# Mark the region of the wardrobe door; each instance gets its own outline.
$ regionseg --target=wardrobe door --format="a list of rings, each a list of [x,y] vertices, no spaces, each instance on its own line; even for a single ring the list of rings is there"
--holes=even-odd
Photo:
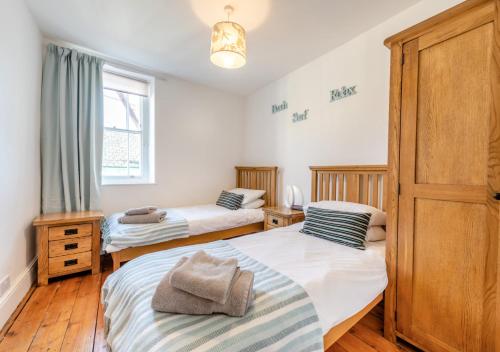
[[[494,198],[493,188],[498,184],[498,171],[500,151],[498,137],[500,122],[494,108],[492,95],[493,77],[492,61],[494,22],[472,16],[463,18],[454,28],[453,22],[403,45],[404,61],[402,83],[400,166],[397,287],[397,330],[400,335],[428,351],[495,351],[495,300],[497,267],[498,217],[498,203]]]

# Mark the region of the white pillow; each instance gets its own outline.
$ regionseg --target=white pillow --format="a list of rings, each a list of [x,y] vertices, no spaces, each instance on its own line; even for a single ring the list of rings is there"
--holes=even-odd
[[[244,204],[240,207],[243,209],[257,209],[262,207],[265,203],[266,202],[262,199],[258,199],[256,200],[246,204]]]
[[[321,201],[319,202],[312,202],[304,207],[304,212],[307,213],[307,209],[309,206],[326,209],[348,212],[361,213],[370,213],[372,214],[370,219],[369,226],[381,226],[386,225],[386,213],[374,207],[368,205],[357,203],[337,201]]]
[[[372,226],[368,228],[366,236],[366,241],[372,242],[385,240],[386,238],[386,233],[385,229],[381,226]]]
[[[243,189],[245,188],[237,188],[227,191],[233,193],[237,194],[241,194],[245,196],[242,202],[242,206],[256,200],[262,197],[266,192],[265,190]]]

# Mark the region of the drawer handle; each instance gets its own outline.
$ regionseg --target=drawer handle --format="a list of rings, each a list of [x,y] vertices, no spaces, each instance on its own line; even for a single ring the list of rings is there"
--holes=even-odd
[[[77,249],[78,247],[78,243],[73,243],[69,244],[65,244],[64,249],[66,250],[70,250]]]
[[[64,265],[65,267],[70,266],[76,265],[78,263],[78,259],[70,259],[72,260],[68,260],[64,261]]]
[[[66,229],[64,230],[64,234],[65,236],[69,236],[78,234],[78,228],[75,228],[71,229]]]
[[[276,225],[278,224],[278,220],[276,219],[272,219],[272,223]]]

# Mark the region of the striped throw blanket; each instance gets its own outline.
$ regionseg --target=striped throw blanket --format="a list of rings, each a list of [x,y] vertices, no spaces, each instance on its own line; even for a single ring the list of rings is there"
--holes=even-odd
[[[111,245],[118,248],[126,248],[146,245],[168,241],[174,239],[188,237],[189,231],[189,226],[186,219],[178,215],[171,209],[161,209],[167,211],[167,216],[165,220],[159,223],[145,224],[122,224],[117,221],[124,213],[117,213],[112,215],[105,219],[101,226],[102,230],[103,246]]]
[[[281,351],[285,352],[304,351],[323,351],[323,339],[322,332],[313,303],[302,287],[287,277],[275,271],[240,252],[223,240],[211,243],[177,248],[150,254],[137,258],[109,276],[102,288],[102,300],[104,307],[105,331],[109,349],[115,352],[138,351],[212,352],[229,351]],[[151,309],[151,301],[156,287],[163,276],[183,256],[191,255],[201,249],[212,255],[222,258],[236,257],[241,268],[255,272],[254,290],[255,300],[253,305],[244,317],[231,317],[219,314],[202,316],[160,313]]]

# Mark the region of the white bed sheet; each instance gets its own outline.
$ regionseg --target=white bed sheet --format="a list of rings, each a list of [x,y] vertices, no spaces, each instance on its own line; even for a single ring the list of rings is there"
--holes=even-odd
[[[262,209],[244,209],[232,210],[213,204],[206,204],[208,205],[203,205],[175,208],[175,212],[188,220],[189,226],[189,235],[192,236],[210,232],[219,231],[264,221],[264,213]]]
[[[174,212],[178,215],[184,217],[187,221],[189,225],[189,232],[188,236],[193,236],[216,231],[220,231],[228,229],[247,225],[264,221],[264,213],[262,209],[244,209],[232,210],[213,204],[200,205],[167,209],[167,212]],[[115,252],[123,249],[108,244],[104,250],[108,253]]]
[[[288,227],[275,229],[257,234],[245,236],[228,240],[230,244],[245,254],[278,271],[300,284],[310,296],[315,306],[324,335],[333,327],[360,311],[380,294],[386,288],[388,281],[385,260],[385,241],[373,242],[368,243],[365,251],[344,246],[322,239],[300,233],[303,223],[298,223]]]

